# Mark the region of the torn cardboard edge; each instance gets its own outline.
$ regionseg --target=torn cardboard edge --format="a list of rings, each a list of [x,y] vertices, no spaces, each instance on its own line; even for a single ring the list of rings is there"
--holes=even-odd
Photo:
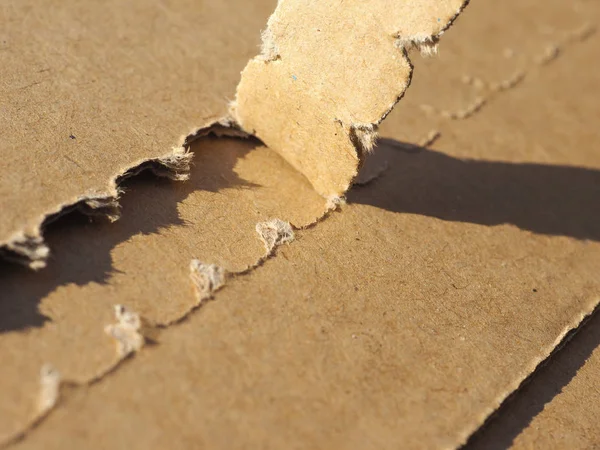
[[[192,282],[197,301],[195,307],[199,306],[206,300],[212,297],[214,292],[218,290],[225,285],[227,274],[223,268],[214,264],[206,264],[197,259],[192,259],[190,263],[190,278]]]
[[[122,305],[114,305],[114,314],[116,323],[105,326],[104,332],[115,341],[116,347],[117,359],[110,364],[102,371],[90,379],[82,382],[77,382],[65,379],[58,369],[49,363],[44,364],[40,371],[39,390],[33,415],[27,424],[21,429],[0,442],[0,449],[7,448],[26,439],[27,435],[41,425],[45,420],[58,406],[64,400],[66,388],[75,389],[93,385],[97,383],[118,369],[122,363],[128,359],[135,353],[141,350],[147,340],[145,333],[148,327],[144,319],[137,313]]]
[[[139,351],[143,346],[145,342],[145,338],[141,332],[142,324],[142,320],[140,315],[122,305],[115,305],[115,316],[117,323],[108,325],[104,329],[105,333],[114,339],[116,343],[117,354],[120,358],[124,358],[135,352]]]
[[[61,380],[61,375],[59,371],[54,368],[51,364],[45,364],[40,371],[40,392],[38,400],[38,414],[41,415],[45,414],[55,406],[59,397],[59,391]]]
[[[157,176],[169,178],[176,181],[180,181],[189,179],[190,165],[193,155],[189,150],[190,143],[199,138],[211,135],[219,137],[224,136],[242,138],[249,137],[230,118],[226,117],[211,122],[195,129],[181,139],[180,144],[172,149],[172,152],[162,157],[139,161],[110,179],[107,193],[83,195],[70,202],[64,203],[45,213],[40,219],[38,224],[31,230],[20,230],[4,242],[0,242],[0,258],[26,265],[35,270],[44,268],[50,255],[50,250],[43,239],[43,231],[45,227],[62,216],[73,211],[78,211],[89,216],[102,216],[108,218],[111,222],[119,219],[120,215],[119,199],[121,194],[120,183],[149,169]]]
[[[28,424],[24,428],[0,443],[0,448],[4,449],[24,440],[29,433],[40,425],[52,412],[56,407],[60,399],[61,393],[61,387],[66,384],[63,380],[61,373],[52,365],[46,362],[40,370],[39,389],[36,401],[37,401],[35,412]]]
[[[259,267],[275,254],[276,248],[283,244],[291,243],[295,238],[294,227],[290,223],[279,219],[271,219],[271,220],[257,223],[255,229],[265,248],[265,253],[252,264],[240,271],[230,272],[215,264],[207,264],[195,258],[190,261],[189,274],[196,301],[186,312],[179,317],[166,323],[156,324],[160,328],[167,328],[184,320],[207,301],[213,299],[217,291],[223,288],[229,279],[249,274]],[[327,214],[326,213],[316,220],[318,221]]]
[[[72,209],[79,209],[84,212],[107,215],[112,221],[119,218],[119,183],[147,169],[154,171],[157,175],[179,180],[187,179],[192,155],[188,148],[193,141],[210,134],[217,136],[247,137],[254,135],[271,147],[308,179],[316,190],[327,200],[326,209],[323,215],[307,228],[321,221],[344,202],[343,196],[349,188],[356,177],[366,154],[372,150],[377,136],[377,128],[403,96],[412,79],[413,67],[408,56],[409,47],[416,47],[426,54],[434,53],[439,38],[452,23],[467,4],[467,0],[456,0],[460,6],[436,33],[416,34],[405,40],[398,31],[392,36],[396,51],[400,51],[400,58],[408,69],[399,89],[392,90],[391,99],[383,109],[378,111],[376,120],[363,122],[350,122],[334,117],[330,125],[340,133],[345,162],[349,162],[349,170],[341,174],[340,180],[335,180],[339,173],[329,179],[337,188],[327,189],[308,167],[297,163],[297,159],[290,155],[285,146],[274,145],[253,127],[251,133],[242,124],[241,117],[247,118],[240,106],[240,98],[245,106],[241,89],[245,74],[254,61],[262,61],[260,56],[251,61],[243,73],[236,97],[236,101],[231,108],[232,116],[212,122],[187,134],[172,152],[160,158],[141,161],[110,179],[108,193],[83,196],[71,202],[60,205],[43,216],[33,231],[21,231],[0,245],[3,254],[28,263],[31,268],[36,269],[44,267],[50,252],[43,240],[43,226]],[[97,382],[118,368],[121,363],[144,346],[145,338],[141,331],[141,318],[118,305],[116,310],[117,324],[109,325],[105,330],[117,343],[117,361],[83,385],[90,385]],[[214,266],[191,261],[190,273],[197,301],[177,322],[183,320],[224,284],[225,272]],[[256,263],[236,275],[249,273],[261,265],[274,254],[276,247],[294,239],[294,232],[289,223],[277,219],[264,223],[258,224],[256,229],[264,243],[266,252]],[[58,403],[61,380],[56,371],[50,370],[48,377],[42,379],[42,394],[39,412],[26,428],[0,445],[4,446],[21,439],[53,410]],[[269,57],[276,46],[269,27],[263,36],[265,44],[262,57]],[[273,121],[271,115],[269,121],[280,127],[279,121],[289,122],[284,115]],[[282,0],[269,20],[269,25],[273,22],[281,5],[286,3]],[[322,136],[309,129],[308,134],[314,142],[314,136]],[[307,143],[299,140],[294,144],[303,146]],[[330,166],[319,161],[327,170]]]
[[[117,359],[90,379],[82,382],[76,382],[65,380],[57,369],[49,364],[43,366],[40,373],[40,389],[34,414],[31,420],[20,430],[0,443],[0,448],[5,448],[26,438],[27,434],[39,426],[56,409],[64,393],[62,387],[78,388],[91,386],[100,382],[108,375],[115,372],[127,360],[145,346],[159,330],[182,323],[208,300],[213,299],[218,291],[225,287],[227,280],[250,274],[275,255],[278,247],[293,242],[296,238],[295,230],[300,231],[310,229],[336,211],[344,202],[340,199],[316,221],[303,227],[295,227],[288,222],[276,218],[256,224],[255,230],[265,246],[265,253],[253,264],[241,271],[229,272],[217,265],[204,263],[197,259],[192,259],[189,266],[191,283],[197,301],[179,317],[167,323],[151,324],[138,314],[122,305],[115,305],[114,312],[116,323],[105,326],[104,332],[115,341]],[[489,422],[497,411],[528,382],[535,373],[574,336],[591,317],[600,310],[600,299],[595,299],[558,334],[553,343],[547,346],[539,356],[531,361],[521,377],[512,381],[507,387],[479,416],[473,427],[463,430],[458,437],[457,446],[460,448],[467,444],[470,438]]]

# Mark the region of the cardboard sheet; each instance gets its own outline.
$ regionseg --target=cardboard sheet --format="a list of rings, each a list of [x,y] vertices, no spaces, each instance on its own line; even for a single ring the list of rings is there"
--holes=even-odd
[[[454,106],[454,90],[470,95],[477,86],[440,77],[435,62],[416,59],[415,85],[382,127],[383,140],[370,163],[371,175],[349,194],[349,204],[311,225],[327,211],[323,200],[306,178],[274,152],[252,140],[202,139],[192,146],[195,159],[189,183],[181,183],[141,176],[126,184],[121,221],[111,224],[68,215],[48,228],[48,241],[55,251],[48,268],[36,273],[6,264],[0,274],[0,358],[4,363],[0,387],[0,442],[23,448],[63,448],[66,441],[79,448],[159,448],[196,445],[217,448],[267,447],[322,448],[454,448],[465,440],[600,301],[600,250],[597,213],[600,160],[595,122],[600,112],[591,92],[598,91],[598,81],[593,70],[572,71],[593,61],[599,42],[586,23],[598,9],[592,2],[548,2],[539,18],[554,31],[531,39],[520,58],[529,63],[526,77],[508,88],[494,90],[484,106],[460,119],[437,113]],[[121,360],[104,328],[114,322],[113,307],[117,302],[140,314],[147,327],[147,343],[135,357]],[[461,17],[461,25],[448,32],[447,54],[458,55],[494,24],[489,4]],[[255,230],[257,223],[274,218],[293,223],[297,240],[278,248],[274,256],[250,271],[266,252]],[[222,268],[229,274],[224,286],[201,309],[189,265],[193,259]],[[48,362],[63,375],[57,405],[45,419],[31,427],[40,393],[39,371]],[[548,42],[556,42],[568,35],[559,57],[537,64]],[[505,82],[514,71],[490,57],[489,72]],[[460,58],[441,60],[448,78],[465,72]],[[534,1],[505,3],[530,6],[512,22],[533,22]],[[472,69],[488,48],[481,46],[467,57]],[[419,71],[440,84],[418,85]],[[178,106],[195,112],[202,105],[193,103]],[[411,107],[432,101],[434,109]],[[53,387],[52,370],[43,386]],[[498,29],[509,43],[512,32]],[[430,143],[434,150],[413,144]]]
[[[182,147],[186,134],[225,115],[227,99],[233,98],[240,71],[254,54],[260,41],[259,32],[275,4],[274,0],[254,1],[250,7],[243,1],[203,1],[179,0],[168,2],[127,1],[85,2],[54,0],[5,2],[0,12],[0,147],[2,175],[0,179],[0,248],[14,257],[26,258],[35,267],[42,267],[49,251],[42,239],[40,227],[46,218],[74,205],[86,210],[104,208],[114,218],[118,213],[115,200],[118,195],[116,178],[149,160],[163,163],[175,178],[184,176],[189,162]]]
[[[459,18],[457,25],[459,31],[450,32],[445,35],[438,54],[435,58],[413,58],[417,64],[411,86],[397,108],[398,123],[405,120],[411,120],[411,126],[403,126],[404,138],[414,143],[427,142],[427,136],[446,124],[468,119],[492,102],[498,94],[517,87],[528,75],[551,63],[554,59],[567,54],[572,46],[595,35],[600,18],[600,9],[595,1],[578,0],[569,2],[531,0],[496,2],[488,0],[470,2],[464,18]]]
[[[216,299],[180,325],[164,331],[153,345],[103,380],[64,393],[63,404],[16,448],[60,448],[67,437],[76,445],[156,448],[194,444],[220,448],[280,447],[292,441],[295,448],[398,448],[452,448],[461,443],[553,348],[557,341],[597,303],[600,250],[597,243],[583,243],[571,238],[537,235],[512,225],[492,226],[438,220],[424,215],[400,214],[390,206],[372,206],[380,197],[399,195],[398,180],[390,172],[353,194],[354,203],[306,232],[248,277],[233,280],[217,294]],[[427,154],[406,154],[391,148],[390,167],[400,170],[412,156],[422,170],[430,163]],[[69,380],[73,373],[68,361],[85,362],[91,358],[82,353],[61,358],[58,350],[53,355]],[[95,340],[78,342],[108,353],[111,348],[97,325]],[[112,282],[105,286],[82,286],[78,298],[90,300],[91,289],[107,294],[115,288]],[[148,297],[152,291],[130,270],[126,279],[138,278],[136,299]],[[127,256],[115,270],[127,270],[128,244],[120,246]],[[190,293],[174,291],[163,299],[177,298]],[[169,273],[162,267],[153,273]]]

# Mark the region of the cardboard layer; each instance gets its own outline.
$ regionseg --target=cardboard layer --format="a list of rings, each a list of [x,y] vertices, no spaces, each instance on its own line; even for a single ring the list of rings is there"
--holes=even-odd
[[[260,30],[275,5],[274,0],[254,1],[250,7],[243,1],[201,1],[179,0],[172,2],[118,1],[83,3],[75,1],[23,0],[4,6],[0,15],[0,96],[2,100],[0,111],[0,169],[0,248],[33,261],[33,266],[43,266],[48,250],[43,244],[40,227],[47,217],[75,204],[87,209],[107,207],[115,214],[116,178],[147,160],[156,160],[171,168],[177,177],[186,169],[186,159],[181,144],[188,133],[224,115],[228,98],[233,98],[240,71],[257,50]]]
[[[104,333],[115,303],[124,303],[155,324],[165,325],[186,314],[196,301],[188,270],[191,257],[236,271],[254,263],[265,251],[254,230],[256,223],[275,216],[301,226],[312,222],[324,212],[323,201],[303,178],[277,155],[251,141],[203,140],[195,145],[196,163],[188,185],[146,178],[133,180],[123,198],[123,219],[113,225],[67,218],[49,231],[48,240],[57,251],[50,267],[36,274],[11,266],[3,266],[0,283],[1,328],[0,345],[3,373],[0,383],[0,442],[27,426],[39,394],[39,369],[50,361],[68,380],[84,384],[64,390],[57,409],[21,442],[20,447],[63,448],[66,441],[88,448],[127,446],[157,448],[190,445],[230,448],[246,446],[299,447],[453,447],[464,441],[598,301],[600,258],[597,211],[600,162],[595,124],[599,108],[590,93],[598,89],[594,70],[573,71],[595,59],[596,35],[571,43],[551,64],[533,65],[525,80],[462,121],[400,107],[389,118],[375,163],[380,175],[350,194],[350,204],[312,228],[297,233],[297,240],[249,275],[232,279],[207,305],[173,328],[158,328],[155,342],[107,377],[94,378],[116,363],[114,344]],[[580,23],[550,24],[560,34],[582,29],[594,7],[591,2],[575,3],[590,8],[571,16],[571,6],[548,3],[557,17],[579,17]],[[448,51],[457,54],[479,36],[470,25],[449,32]],[[442,133],[431,151],[412,146],[434,128]],[[448,83],[439,76],[439,102],[454,88],[470,93],[471,85]],[[495,16],[480,8],[460,23],[492,23]],[[432,87],[413,85],[416,105],[423,104]],[[453,63],[445,74],[462,73]],[[422,73],[436,68],[433,60]],[[476,65],[477,51],[468,60]]]
[[[58,288],[49,272],[44,290],[24,271],[10,275],[11,297],[29,300],[12,304],[1,346],[8,373],[2,380],[4,434],[24,425],[35,402],[39,367],[51,361],[67,379],[85,383],[64,392],[58,407],[39,427],[28,433],[18,447],[60,448],[67,438],[75,446],[160,448],[193,444],[221,448],[261,447],[332,448],[451,448],[461,444],[599,302],[600,238],[597,234],[600,166],[594,129],[599,106],[586,94],[598,88],[594,71],[572,71],[592,59],[598,43],[592,38],[573,46],[552,63],[532,72],[518,87],[503,92],[468,120],[444,122],[433,150],[407,145],[402,136],[418,123],[405,119],[401,108],[389,115],[376,156],[388,167],[376,179],[350,192],[348,205],[311,228],[296,232],[297,239],[247,276],[231,278],[209,303],[179,324],[163,330],[141,353],[89,387],[85,382],[114,362],[114,347],[103,332],[116,302],[124,303],[154,322],[168,323],[194,304],[187,268],[191,257],[239,271],[265,251],[253,232],[255,223],[274,216],[301,226],[323,213],[322,199],[275,153],[264,149],[252,150],[252,142],[205,140],[198,144],[193,187],[140,179],[124,197],[124,222],[108,226],[56,227],[54,240],[74,244],[80,232],[93,255],[104,254],[103,269],[81,249],[55,255],[54,266],[64,271]],[[214,160],[213,152],[228,156]],[[86,239],[94,230],[95,242]]]
[[[534,449],[538,448],[551,449],[591,449],[599,446],[600,426],[597,419],[599,413],[600,393],[597,374],[600,369],[600,315],[596,312],[582,328],[543,366],[532,377],[499,411],[486,426],[473,436],[464,450],[487,449],[491,450],[508,448],[517,449]]]
[[[392,0],[365,0],[345,2],[342,6],[334,2],[280,0],[263,34],[262,53],[248,63],[243,72],[237,92],[233,114],[242,127],[275,150],[307,177],[319,194],[328,198],[341,196],[347,191],[357,174],[366,152],[372,150],[378,126],[402,96],[410,83],[413,69],[405,51],[414,46],[430,53],[440,37],[464,8],[467,0],[421,0],[417,2]]]
[[[24,448],[60,448],[67,436],[76,446],[91,443],[98,448],[120,445],[154,448],[193,443],[219,448],[280,447],[291,441],[296,448],[396,448],[402,444],[414,448],[451,448],[462,442],[549,352],[565,332],[578,324],[582,311],[589,311],[597,302],[600,250],[597,244],[583,244],[573,239],[535,235],[510,225],[494,227],[451,222],[374,207],[371,200],[390,184],[398,188],[390,174],[355,194],[355,202],[306,233],[246,279],[236,279],[218,293],[216,299],[180,326],[163,332],[157,345],[143,350],[140,355],[95,386],[66,393],[65,402],[22,443]],[[398,160],[392,160],[391,167],[399,168]]]
[[[600,425],[597,419],[600,414],[600,389],[598,379],[600,371],[600,340],[597,332],[600,321],[595,319],[594,324],[597,330],[591,330],[582,336],[579,350],[573,345],[572,352],[589,350],[591,345],[595,345],[593,352],[581,367],[570,383],[533,419],[531,423],[515,440],[512,448],[519,449],[543,448],[552,449],[568,448],[573,449],[588,449],[597,447],[600,443]],[[565,354],[563,358],[571,358],[575,361],[578,355],[572,355]]]

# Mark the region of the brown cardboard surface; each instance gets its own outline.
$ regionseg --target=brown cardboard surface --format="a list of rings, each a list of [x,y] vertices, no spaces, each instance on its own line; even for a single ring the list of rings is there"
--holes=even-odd
[[[312,228],[297,232],[297,239],[249,275],[231,278],[212,301],[173,328],[160,329],[156,341],[106,377],[94,378],[115,363],[114,347],[102,330],[111,320],[113,303],[124,303],[152,322],[169,323],[195,304],[187,270],[191,257],[241,271],[264,252],[253,225],[272,216],[306,225],[323,213],[323,199],[276,154],[249,141],[208,139],[195,144],[196,164],[188,185],[145,179],[135,180],[123,198],[123,220],[113,225],[57,224],[48,237],[60,249],[50,267],[35,275],[16,267],[3,283],[11,283],[11,297],[26,299],[7,316],[5,328],[20,317],[21,324],[1,336],[8,375],[2,379],[4,434],[24,425],[37,395],[37,374],[42,363],[51,362],[69,379],[83,384],[66,391],[54,412],[22,441],[21,447],[59,448],[68,438],[75,446],[156,448],[189,445],[229,448],[249,447],[450,448],[462,443],[598,302],[600,254],[597,231],[598,170],[597,137],[592,133],[598,105],[584,95],[597,87],[593,71],[572,72],[571,67],[590,61],[598,42],[589,38],[500,96],[468,120],[447,123],[431,151],[403,145],[403,110],[390,114],[377,155],[388,168],[371,182],[351,192],[348,204]],[[565,124],[577,133],[562,132]]]
[[[600,315],[596,312],[590,319],[548,362],[538,369],[532,377],[498,412],[485,427],[478,431],[470,440],[465,450],[487,449],[491,450],[508,448],[519,449],[533,449],[537,448],[552,449],[595,449],[600,445],[600,426],[597,421],[600,390],[597,373],[600,369]]]
[[[600,163],[594,126],[599,109],[592,95],[598,84],[593,70],[572,71],[591,62],[598,46],[597,35],[572,41],[552,64],[532,65],[526,78],[513,88],[501,90],[486,106],[463,120],[435,117],[400,106],[382,127],[383,140],[373,162],[379,175],[349,194],[349,204],[312,227],[295,232],[298,238],[252,272],[229,278],[212,302],[188,315],[197,302],[188,268],[192,257],[234,271],[244,271],[266,252],[255,231],[256,223],[275,217],[292,222],[297,228],[312,223],[325,212],[324,202],[305,179],[276,154],[252,141],[205,139],[194,144],[195,161],[190,182],[182,184],[142,177],[131,181],[123,198],[123,218],[113,225],[67,217],[50,229],[47,238],[56,252],[48,268],[36,273],[5,265],[0,279],[2,331],[0,345],[3,373],[0,383],[0,440],[26,429],[19,447],[63,448],[66,442],[89,448],[239,447],[452,448],[466,439],[598,302],[600,258],[597,209]],[[118,364],[113,342],[104,334],[115,303],[125,304],[154,325],[152,340],[136,357]],[[38,372],[50,361],[68,382],[54,411],[34,429],[27,430],[39,392]],[[582,28],[595,6],[583,1],[584,14],[564,5],[565,34]],[[446,37],[457,36],[447,51],[457,53],[479,36],[472,25],[453,29]],[[432,151],[405,144],[425,138],[433,128],[441,133]],[[465,24],[495,20],[481,7],[461,19]],[[471,85],[439,84],[440,99],[455,88],[468,91]],[[422,105],[429,89],[414,83],[414,102]],[[434,60],[418,66],[416,75],[436,68]],[[555,16],[561,18],[559,2],[551,2]],[[539,40],[542,55],[546,38]]]
[[[204,308],[181,325],[163,332],[157,345],[143,350],[136,358],[94,386],[79,388],[23,442],[23,447],[59,448],[68,436],[74,446],[157,448],[192,444],[222,448],[293,446],[297,448],[398,448],[451,448],[466,438],[510,391],[549,353],[565,331],[574,326],[597,301],[598,244],[586,244],[569,238],[534,235],[510,225],[494,227],[443,221],[418,215],[402,214],[370,204],[383,192],[392,195],[397,185],[390,173],[354,194],[354,203],[310,230],[249,277],[233,280]],[[391,168],[411,156],[396,151],[399,160],[391,160]]]
[[[117,194],[116,178],[144,161],[161,159],[168,167],[176,157],[184,159],[183,140],[188,133],[225,115],[227,98],[233,98],[240,71],[257,49],[260,29],[274,6],[273,0],[252,2],[226,1],[119,2],[36,1],[20,0],[4,3],[0,15],[0,133],[1,175],[0,180],[0,247],[33,260],[37,267],[42,266],[48,250],[42,243],[40,227],[45,218],[75,204],[96,208],[113,205]]]
[[[191,145],[195,156],[190,180],[184,184],[151,178],[135,180],[125,188],[134,195],[123,195],[123,218],[115,223],[89,223],[89,219],[77,220],[67,218],[48,232],[48,241],[57,249],[48,267],[35,274],[25,268],[5,266],[2,272],[2,313],[0,357],[5,365],[5,376],[0,383],[2,395],[11,400],[1,403],[0,435],[6,437],[22,427],[30,417],[37,393],[38,373],[43,364],[50,362],[69,380],[85,382],[110,369],[118,358],[110,341],[102,331],[105,325],[112,322],[112,305],[123,303],[155,325],[164,326],[183,317],[196,303],[189,272],[190,261],[194,258],[219,265],[229,271],[240,271],[256,263],[265,251],[255,229],[257,223],[273,217],[282,217],[300,227],[313,222],[325,212],[325,200],[314,191],[303,176],[277,156],[254,141],[208,138]]]
[[[567,4],[561,1],[548,1],[541,3],[537,0],[510,1],[498,2],[479,0],[470,3],[466,15],[459,19],[458,31],[454,30],[445,35],[438,54],[435,58],[424,58],[413,57],[416,67],[411,86],[397,108],[403,121],[413,117],[410,128],[403,126],[403,132],[411,142],[419,142],[424,136],[448,123],[469,118],[482,102],[484,106],[492,102],[496,91],[510,89],[513,82],[517,84],[527,76],[543,67],[549,51],[556,50],[558,57],[568,54],[570,48],[579,41],[594,36],[600,16],[600,9],[595,1],[572,1]]]

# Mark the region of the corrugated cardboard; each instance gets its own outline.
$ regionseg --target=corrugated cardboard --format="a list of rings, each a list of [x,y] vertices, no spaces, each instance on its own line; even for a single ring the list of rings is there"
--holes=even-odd
[[[595,131],[597,78],[593,71],[572,71],[592,60],[598,45],[586,22],[598,8],[590,2],[577,3],[579,11],[558,1],[536,7],[534,2],[511,2],[506,7],[525,8],[512,19],[518,31],[533,22],[553,27],[550,33],[532,33],[523,49],[507,27],[488,47],[474,44],[496,22],[485,2],[475,2],[445,38],[439,60],[416,60],[415,83],[382,127],[383,138],[371,163],[370,182],[351,191],[348,204],[311,225],[326,212],[323,199],[300,174],[274,152],[251,140],[205,139],[193,144],[194,166],[187,184],[139,177],[127,184],[121,221],[111,224],[66,217],[49,229],[47,239],[56,252],[47,269],[34,273],[15,266],[3,266],[1,285],[3,314],[0,356],[3,362],[1,420],[3,443],[15,436],[19,447],[63,448],[66,442],[75,447],[98,448],[264,447],[325,448],[453,448],[465,441],[599,301],[600,256],[597,213],[600,162]],[[149,325],[148,343],[135,357],[121,360],[103,328],[114,321],[112,307],[118,302],[141,314]],[[193,258],[228,270],[226,285],[199,309],[188,267]],[[39,393],[39,369],[47,362],[58,368],[65,380],[56,409],[31,428]],[[254,226],[272,217],[290,221],[296,228],[296,239],[254,268],[266,252]],[[560,43],[560,57],[548,59],[548,44]],[[492,43],[503,41],[514,50],[511,58]],[[413,145],[434,140],[433,150]],[[419,74],[438,83],[418,84]],[[482,95],[474,73],[484,81]]]

